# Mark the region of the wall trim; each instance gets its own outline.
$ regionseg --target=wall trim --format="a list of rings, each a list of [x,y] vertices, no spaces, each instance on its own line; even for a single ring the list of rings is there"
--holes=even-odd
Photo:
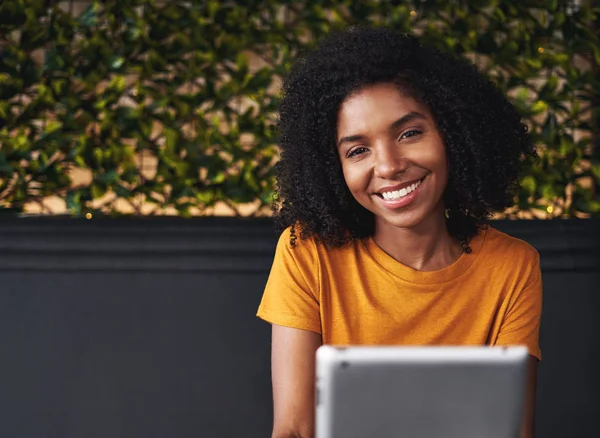
[[[0,220],[0,271],[139,271],[261,273],[267,273],[272,260],[277,237],[270,218],[247,218],[213,217],[186,219],[174,217],[159,217],[104,219],[85,220],[66,217],[36,217]],[[546,271],[564,271],[575,272],[600,270],[600,219],[491,221],[493,227],[531,243],[540,253],[542,269]]]

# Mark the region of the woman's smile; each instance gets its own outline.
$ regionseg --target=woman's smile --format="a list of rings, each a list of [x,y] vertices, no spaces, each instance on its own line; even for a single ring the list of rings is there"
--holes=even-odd
[[[421,185],[424,181],[426,177],[423,179],[402,184],[398,188],[390,187],[386,187],[376,194],[381,200],[382,205],[385,207],[393,210],[405,207],[412,203],[413,201],[419,194]]]

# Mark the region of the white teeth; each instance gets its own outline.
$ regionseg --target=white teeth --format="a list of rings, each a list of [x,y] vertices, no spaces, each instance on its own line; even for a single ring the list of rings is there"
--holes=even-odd
[[[382,195],[384,199],[389,200],[395,200],[401,198],[405,196],[413,191],[420,185],[421,181],[419,181],[409,186],[396,191],[387,192],[383,192]]]

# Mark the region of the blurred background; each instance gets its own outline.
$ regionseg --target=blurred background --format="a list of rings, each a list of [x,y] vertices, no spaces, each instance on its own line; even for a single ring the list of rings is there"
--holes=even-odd
[[[494,217],[494,226],[532,244],[540,252],[544,284],[544,308],[540,338],[543,353],[537,395],[537,428],[539,437],[597,437],[600,411],[600,218],[600,5],[594,0],[299,1],[127,0],[82,1],[0,0],[0,437],[207,437],[270,436],[272,413],[270,377],[270,327],[254,317],[268,275],[277,237],[269,219],[275,184],[273,166],[278,161],[277,112],[282,78],[296,57],[330,31],[356,24],[384,25],[420,36],[425,42],[471,60],[510,97],[528,125],[538,147],[540,162],[528,162],[514,206]]]
[[[10,0],[0,5],[0,211],[18,214],[121,215],[269,215],[274,186],[273,165],[277,160],[276,112],[282,77],[295,57],[332,29],[365,23],[383,25],[420,35],[425,42],[468,58],[512,98],[530,128],[543,159],[539,165],[530,165],[514,207],[502,217],[587,217],[600,215],[600,54],[598,11],[591,0],[549,1],[472,0],[427,1],[188,1],[128,0],[84,1]]]

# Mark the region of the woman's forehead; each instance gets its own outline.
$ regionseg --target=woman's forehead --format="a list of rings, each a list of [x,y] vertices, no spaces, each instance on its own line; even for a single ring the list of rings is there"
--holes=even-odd
[[[402,92],[395,84],[378,84],[361,89],[347,97],[342,104],[338,113],[337,121],[338,135],[344,135],[341,131],[358,131],[368,129],[380,124],[384,126],[388,126],[409,113],[418,113],[428,117],[428,110],[415,99]]]

